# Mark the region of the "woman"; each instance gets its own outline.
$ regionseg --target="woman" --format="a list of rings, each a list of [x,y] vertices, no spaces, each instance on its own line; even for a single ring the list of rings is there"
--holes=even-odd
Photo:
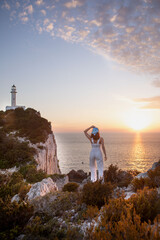
[[[91,177],[91,181],[94,182],[97,180],[96,167],[96,161],[97,163],[98,173],[99,179],[103,179],[103,159],[102,152],[100,148],[100,146],[102,146],[103,154],[104,152],[105,162],[107,159],[106,152],[104,144],[104,140],[100,136],[98,128],[94,127],[96,126],[92,126],[83,131],[85,132],[84,133],[89,140],[90,140],[92,147],[92,149],[90,153],[90,163]],[[88,132],[91,128],[92,130],[92,132],[90,136],[88,133]]]

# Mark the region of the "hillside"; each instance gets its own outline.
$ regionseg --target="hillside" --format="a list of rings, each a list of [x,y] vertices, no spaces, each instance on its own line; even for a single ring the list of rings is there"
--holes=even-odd
[[[14,167],[21,167],[29,164],[36,166],[37,170],[42,170],[48,174],[59,173],[60,171],[58,164],[57,153],[57,148],[53,133],[51,129],[51,124],[45,119],[40,116],[40,113],[33,109],[29,108],[25,110],[22,108],[18,108],[14,110],[9,110],[5,112],[1,111],[0,114],[0,169],[6,169]]]
[[[16,131],[16,136],[28,138],[32,143],[45,142],[47,138],[47,137],[52,131],[50,122],[40,116],[40,113],[33,109],[29,108],[25,110],[22,108],[18,108],[14,110],[9,110],[5,112],[1,111],[0,112],[0,126],[6,134],[7,133],[8,133]]]

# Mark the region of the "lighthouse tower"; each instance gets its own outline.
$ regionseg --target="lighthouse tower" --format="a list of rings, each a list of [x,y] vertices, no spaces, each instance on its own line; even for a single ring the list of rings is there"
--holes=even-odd
[[[16,86],[14,84],[11,89],[11,105],[12,107],[16,107],[16,92],[17,94],[16,90]]]
[[[13,110],[17,108],[21,108],[25,109],[25,106],[20,106],[16,105],[16,96],[17,90],[16,92],[16,87],[14,84],[11,89],[11,93],[10,91],[11,95],[11,106],[6,106],[6,110]]]

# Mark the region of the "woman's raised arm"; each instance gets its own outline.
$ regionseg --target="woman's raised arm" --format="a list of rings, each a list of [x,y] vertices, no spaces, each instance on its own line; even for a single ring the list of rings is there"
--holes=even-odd
[[[88,133],[89,130],[95,127],[93,124],[92,126],[91,126],[88,128],[84,130],[84,133],[87,138],[91,141],[91,137]]]

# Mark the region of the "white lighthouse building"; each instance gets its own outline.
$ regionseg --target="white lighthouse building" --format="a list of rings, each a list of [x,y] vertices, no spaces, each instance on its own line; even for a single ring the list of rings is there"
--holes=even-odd
[[[16,105],[16,96],[17,90],[16,92],[16,87],[14,84],[11,89],[11,106],[6,106],[6,110],[13,110],[17,108],[21,108],[25,109],[25,106],[20,106]]]

